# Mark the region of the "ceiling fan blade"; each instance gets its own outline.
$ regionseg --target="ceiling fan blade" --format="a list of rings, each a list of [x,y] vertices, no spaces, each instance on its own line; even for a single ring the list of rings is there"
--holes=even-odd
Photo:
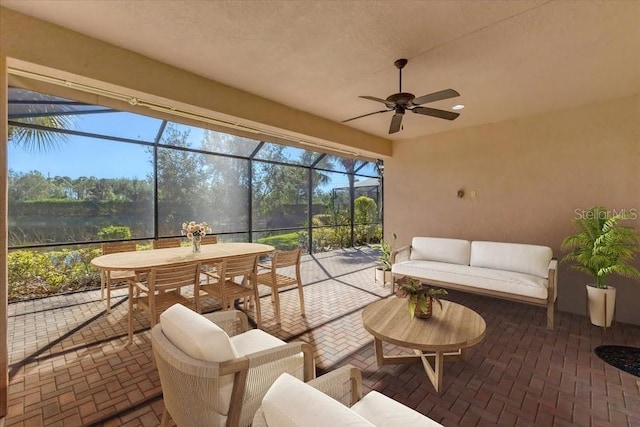
[[[424,115],[431,116],[443,119],[450,120],[455,120],[460,114],[458,113],[442,110],[425,107],[416,107],[411,110],[412,112]]]
[[[426,95],[413,99],[412,104],[415,105],[419,105],[459,96],[460,94],[456,91],[452,89],[448,89]]]
[[[395,133],[399,131],[401,126],[402,120],[404,113],[400,113],[396,112],[392,118],[389,130],[389,134],[391,134]]]
[[[365,114],[342,121],[342,123],[348,122],[354,120],[368,116],[380,113],[383,113],[388,112],[393,110],[381,110],[374,112]]]
[[[392,108],[396,105],[392,102],[388,101],[387,100],[371,96],[358,96],[361,98],[370,100],[383,103],[389,108]]]

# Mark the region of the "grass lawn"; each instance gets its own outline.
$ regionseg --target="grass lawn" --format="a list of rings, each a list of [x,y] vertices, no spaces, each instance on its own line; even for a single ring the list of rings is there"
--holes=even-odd
[[[280,250],[288,250],[297,249],[299,242],[299,237],[297,231],[289,233],[271,236],[258,239],[258,243],[266,244],[271,245]]]

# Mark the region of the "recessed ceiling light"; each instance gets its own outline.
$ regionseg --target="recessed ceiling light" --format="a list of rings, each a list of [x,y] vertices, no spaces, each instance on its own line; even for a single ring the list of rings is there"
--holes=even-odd
[[[458,104],[452,107],[453,110],[460,110],[464,108],[465,108],[465,106],[461,104]]]

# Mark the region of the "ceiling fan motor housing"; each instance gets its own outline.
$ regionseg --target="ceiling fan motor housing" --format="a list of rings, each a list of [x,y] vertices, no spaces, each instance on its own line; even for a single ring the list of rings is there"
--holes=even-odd
[[[405,107],[411,105],[411,101],[416,98],[413,94],[400,92],[400,93],[393,94],[386,98],[387,101],[392,102],[397,105],[403,106]]]
[[[401,69],[405,67],[408,62],[408,60],[403,58],[402,58],[395,61],[394,64],[398,69]]]

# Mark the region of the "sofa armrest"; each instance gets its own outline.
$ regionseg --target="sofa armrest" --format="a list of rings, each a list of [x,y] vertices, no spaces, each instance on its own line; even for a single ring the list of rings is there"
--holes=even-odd
[[[348,407],[350,407],[362,398],[362,378],[361,371],[357,368],[351,365],[346,365],[333,371],[327,373],[309,382],[310,385],[328,395]]]
[[[242,357],[248,359],[249,366],[244,393],[241,397],[242,402],[241,406],[242,412],[239,423],[230,425],[237,426],[250,425],[253,418],[270,386],[276,381],[281,374],[285,372],[304,381],[315,378],[315,369],[313,357],[313,351],[311,345],[300,341],[296,341],[245,355]],[[299,357],[302,352],[302,359]]]
[[[315,364],[313,356],[313,350],[310,344],[300,341],[293,341],[280,346],[269,348],[261,351],[245,355],[249,360],[249,365],[250,369],[258,368],[271,362],[278,361],[283,361],[289,357],[303,354],[303,368],[302,372],[304,382],[309,381],[315,378]]]
[[[402,261],[409,260],[411,252],[411,246],[404,246],[400,248],[397,248],[399,249],[393,251],[391,255],[391,263],[401,262]]]
[[[558,261],[556,258],[552,258],[549,264],[548,281],[548,297],[550,302],[555,302],[557,297],[557,279]]]

